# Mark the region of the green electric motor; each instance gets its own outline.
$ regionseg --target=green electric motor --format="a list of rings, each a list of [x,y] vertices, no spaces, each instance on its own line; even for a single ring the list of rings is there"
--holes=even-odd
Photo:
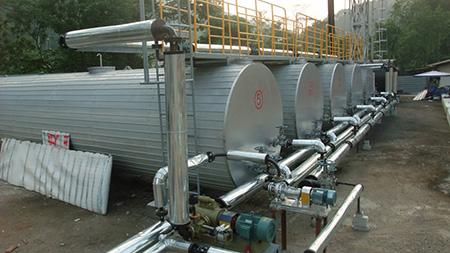
[[[264,241],[271,242],[274,240],[276,233],[276,227],[275,223],[273,219],[261,216],[250,214],[243,213],[239,215],[235,225],[235,232],[242,238],[251,241]]]

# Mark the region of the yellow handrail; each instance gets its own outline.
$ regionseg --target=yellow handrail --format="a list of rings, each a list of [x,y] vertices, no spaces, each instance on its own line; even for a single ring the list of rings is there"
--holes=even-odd
[[[363,39],[354,34],[301,13],[296,13],[295,18],[289,18],[285,7],[262,0],[254,0],[253,6],[247,6],[237,0],[159,0],[159,14],[162,19],[169,20],[174,20],[176,15],[192,15],[193,25],[192,23],[194,50],[198,52],[245,55],[259,55],[288,56],[294,59],[299,57],[324,59],[328,60],[332,59],[360,61],[364,60],[364,43]],[[187,4],[191,5],[192,12],[188,12]],[[181,20],[189,20],[184,18],[177,17]]]

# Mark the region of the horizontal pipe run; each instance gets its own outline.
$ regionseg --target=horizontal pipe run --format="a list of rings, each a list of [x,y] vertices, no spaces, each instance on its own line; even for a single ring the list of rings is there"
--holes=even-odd
[[[249,152],[243,151],[231,150],[227,152],[227,159],[232,160],[244,161],[248,161],[263,164],[265,164],[269,155],[265,153]]]
[[[282,167],[287,166],[285,167],[292,168],[299,165],[299,163],[303,160],[310,154],[314,151],[308,148],[306,149],[301,149],[297,150],[291,154],[286,158],[279,162],[279,166]]]
[[[248,198],[257,192],[265,186],[266,186],[269,175],[265,174],[260,174],[254,179],[244,184],[221,196],[217,200],[221,205],[225,207],[232,208],[241,203]],[[311,149],[301,149],[296,151],[290,155],[286,158],[278,162],[279,168],[289,168],[292,172],[292,167],[296,166],[313,152]],[[292,177],[292,173],[291,175],[288,179]]]
[[[336,232],[338,227],[341,225],[344,219],[350,210],[351,205],[358,199],[363,189],[363,185],[359,184],[354,187],[341,206],[336,213],[332,220],[325,226],[321,232],[307,250],[304,251],[304,253],[315,253],[322,252],[328,245],[331,239]]]
[[[335,141],[329,143],[331,144],[328,144],[334,147],[338,147],[344,142],[348,139],[353,136],[355,128],[355,127],[352,126],[348,128],[338,136],[337,137]]]
[[[295,184],[306,177],[314,169],[317,164],[318,160],[320,159],[321,155],[317,153],[315,153],[294,170],[292,172],[292,177],[289,179],[285,180],[289,185],[293,185]]]
[[[254,179],[242,185],[223,195],[218,198],[217,200],[223,207],[232,208],[239,204],[257,192],[265,186],[270,175],[264,174],[260,174]]]
[[[171,224],[165,221],[163,221],[155,224],[149,228],[144,230],[140,232],[136,235],[107,252],[110,253],[135,253],[140,251],[144,249],[158,241],[159,235],[170,232],[172,228]]]
[[[152,23],[156,20],[147,20],[143,21],[130,23],[110,26],[106,26],[86,29],[71,31],[64,35],[64,42],[67,47],[75,49],[90,47],[95,46],[112,44],[129,42],[152,41],[154,40],[151,30]]]
[[[172,252],[187,252],[185,253],[194,252],[190,250],[196,246],[201,247],[193,243],[188,242],[188,241],[172,239],[173,238],[164,238],[154,245],[143,252],[144,253],[160,253],[169,251]],[[201,252],[210,253],[238,253],[238,252],[221,248],[219,248],[211,246],[203,246]]]
[[[369,130],[371,126],[369,125],[372,119],[361,127],[354,137],[353,132],[356,128],[352,126],[349,127],[337,137],[336,141],[332,142],[326,146],[326,152],[323,156],[340,161],[345,154],[351,149],[351,147],[359,142]],[[226,194],[218,198],[218,200],[222,205],[230,208],[234,207],[267,185],[267,179],[270,177],[266,174],[260,174],[257,178],[242,185]],[[295,169],[291,173],[291,178],[284,180],[290,185],[294,185],[306,177],[311,174],[320,176],[323,171],[318,165],[318,161],[322,156],[318,153],[314,153],[310,156]],[[301,157],[306,157],[306,153],[302,152],[301,156],[299,155],[300,151],[296,151],[295,155]],[[368,114],[363,117],[362,121],[367,121],[372,115]],[[375,118],[382,117],[383,113],[381,112],[376,114]],[[290,156],[279,163],[290,161]],[[385,107],[380,105],[376,110],[386,109]],[[336,147],[335,151],[332,154],[333,148]],[[296,159],[292,159],[293,162]],[[389,104],[387,107],[392,105]]]
[[[328,158],[328,160],[330,160],[334,162],[337,165],[343,158],[351,149],[351,146],[347,143],[338,147]]]
[[[368,114],[362,118],[361,121],[361,125],[367,124],[372,118],[372,115]]]

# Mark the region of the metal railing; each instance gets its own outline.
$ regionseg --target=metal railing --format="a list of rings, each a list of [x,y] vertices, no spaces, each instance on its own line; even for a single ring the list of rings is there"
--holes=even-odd
[[[326,60],[332,59],[354,61],[363,61],[363,40],[355,34],[343,30],[298,12],[293,19],[287,16],[287,10],[283,7],[264,0],[255,0],[252,6],[240,5],[239,0],[160,0],[158,4],[160,18],[170,22],[185,24],[186,29],[191,28],[194,52],[222,54],[276,56],[288,56],[294,59],[299,58],[317,59]]]

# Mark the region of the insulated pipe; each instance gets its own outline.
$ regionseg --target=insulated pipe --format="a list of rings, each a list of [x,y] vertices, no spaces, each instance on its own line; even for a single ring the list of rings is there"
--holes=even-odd
[[[321,153],[325,153],[326,151],[326,147],[324,143],[319,139],[293,139],[291,144],[295,147],[304,147],[306,146],[311,147],[315,150]]]
[[[330,142],[328,145],[329,145],[335,148],[335,147],[339,147],[342,143],[352,136],[354,136],[353,135],[355,128],[356,127],[351,126],[344,131],[337,137],[335,141]]]
[[[155,224],[149,228],[142,231],[137,234],[131,238],[112,249],[107,253],[132,253],[139,252],[143,249],[154,243],[158,240],[159,235],[170,232],[172,228],[171,224],[165,221],[163,221]]]
[[[301,149],[297,150],[291,154],[286,158],[279,162],[280,169],[282,167],[286,167],[291,168],[295,166],[298,166],[301,161],[309,154],[313,152],[311,149],[307,148],[305,149]]]
[[[92,28],[72,31],[68,32],[61,37],[60,42],[61,46],[76,49],[80,49],[92,47],[98,47],[115,45],[123,43],[150,41],[169,41],[178,36],[177,35],[174,29],[166,24],[163,20],[156,19],[117,25]]]
[[[153,186],[154,204],[156,208],[164,208],[167,203],[167,185],[168,171],[168,167],[166,166],[161,168],[160,168],[153,178]],[[207,154],[200,154],[195,156],[188,159],[188,170],[196,167],[209,161],[209,158]]]
[[[160,241],[158,247],[157,245],[157,249],[161,249],[161,248],[177,252],[185,252],[189,253],[193,252],[216,253],[238,253],[238,252],[221,248],[219,248],[211,246],[202,246],[182,240],[178,240],[170,238],[165,238]],[[153,253],[153,251],[150,251],[151,249],[148,250],[143,253]]]
[[[330,141],[335,141],[337,137],[336,134],[340,133],[342,131],[348,126],[348,122],[343,122],[338,124],[326,132],[326,136],[328,137]]]
[[[359,126],[360,124],[361,119],[358,116],[354,115],[355,116],[351,116],[335,117],[334,116],[333,121],[338,122],[348,122],[352,125],[355,126]]]
[[[242,151],[231,150],[227,152],[227,159],[232,160],[244,161],[248,161],[263,164],[265,164],[269,155],[265,153],[250,152]]]
[[[387,103],[388,101],[386,98],[382,97],[370,97],[370,100],[373,101],[378,102],[382,102]]]
[[[188,202],[189,194],[189,185],[187,159],[187,128],[186,105],[185,72],[185,55],[181,52],[165,52],[165,87],[166,101],[167,123],[168,131],[167,135],[168,139],[168,168],[169,204],[168,209],[170,222],[175,225],[185,225],[190,222]]]
[[[118,25],[98,27],[67,32],[62,38],[61,44],[70,48],[76,49],[109,44],[123,43],[127,42],[150,41],[154,40],[151,30],[152,23],[156,20],[147,20],[143,21],[130,23]]]
[[[356,109],[366,110],[370,112],[376,111],[376,109],[374,105],[356,105]]]
[[[323,228],[321,232],[316,238],[309,248],[304,251],[304,253],[313,253],[322,252],[326,248],[330,241],[333,235],[336,233],[337,229],[342,223],[344,219],[350,210],[351,205],[358,199],[363,189],[363,185],[359,184],[354,187],[341,206],[336,213],[332,220]]]
[[[369,114],[365,116],[361,119],[361,125],[363,125],[367,123],[372,119],[372,115]]]
[[[239,204],[249,197],[256,193],[266,185],[268,178],[269,180],[269,175],[265,174],[260,174],[254,179],[242,185],[223,195],[218,198],[217,202],[221,204],[222,207],[232,208]]]
[[[217,200],[223,207],[232,208],[239,204],[257,192],[261,189],[267,184],[267,180],[269,179],[269,175],[265,174],[260,174],[254,179],[244,184],[221,196]],[[309,149],[301,149],[293,153],[289,156],[278,163],[280,169],[285,168],[290,168],[297,165],[298,161],[302,160],[313,152]],[[293,177],[291,175],[289,178]]]
[[[242,202],[265,186],[269,177],[267,174],[261,174],[256,178],[218,198],[217,201],[222,204],[222,206],[231,208]],[[317,179],[321,175],[323,171],[318,165],[318,161],[322,155],[315,153],[310,156],[310,157],[294,170],[291,173],[292,178],[285,180],[289,185],[295,184],[310,174],[317,175]],[[326,153],[324,154],[325,158],[331,154],[332,159],[338,160],[351,149],[351,145],[349,143],[341,144],[350,138],[355,128],[352,125],[339,135],[336,140],[326,147]],[[366,125],[372,123],[374,119],[381,118],[384,112],[378,112],[373,119],[368,122],[358,130],[364,132],[368,131]],[[385,108],[381,105],[377,107],[377,111],[383,109],[383,111],[393,105],[389,104]],[[367,114],[362,121],[366,121],[370,118],[370,114]],[[339,148],[332,154],[331,153],[333,148],[331,146]],[[355,143],[354,139],[351,143]],[[284,160],[290,159],[288,157]],[[358,137],[359,139],[363,137]]]

